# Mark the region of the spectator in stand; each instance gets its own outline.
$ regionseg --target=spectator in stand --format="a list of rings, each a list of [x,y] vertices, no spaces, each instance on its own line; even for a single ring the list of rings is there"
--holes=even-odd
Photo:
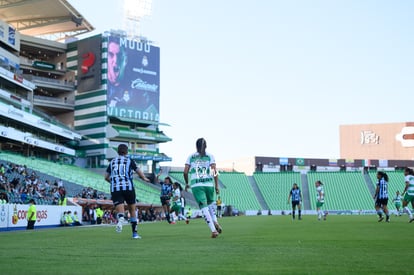
[[[90,209],[88,204],[86,204],[83,210],[83,221],[85,221],[89,222],[90,220]]]
[[[102,224],[103,214],[103,209],[102,211],[101,206],[98,205],[96,209],[96,218],[97,224]]]
[[[91,206],[89,211],[90,213],[90,220],[91,224],[96,224],[96,214],[95,207],[93,206]]]
[[[59,188],[63,188],[64,186],[62,179],[59,179],[57,182],[58,189]]]
[[[59,193],[59,205],[64,206],[68,205],[67,204],[66,191],[64,187],[60,187],[58,191]]]
[[[8,203],[8,199],[7,194],[3,193],[0,193],[0,204],[6,204]]]

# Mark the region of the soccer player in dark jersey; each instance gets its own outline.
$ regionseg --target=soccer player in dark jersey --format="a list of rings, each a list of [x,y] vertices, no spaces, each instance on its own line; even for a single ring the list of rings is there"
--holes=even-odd
[[[134,170],[138,174],[140,178],[147,182],[150,181],[137,166],[134,160],[131,159],[127,156],[128,152],[128,147],[124,144],[120,144],[118,147],[118,156],[112,159],[106,171],[105,180],[110,183],[111,195],[117,216],[118,222],[116,226],[116,232],[122,232],[122,227],[124,220],[124,203],[126,202],[130,215],[130,219],[132,230],[132,237],[135,239],[141,239],[137,232],[137,220],[135,208],[136,208],[136,198],[135,189],[133,183],[133,174]]]
[[[161,168],[159,172],[156,177],[156,182],[157,182],[162,185],[161,186],[160,200],[166,219],[168,223],[171,223],[170,214],[171,211],[170,206],[170,200],[172,195],[173,189],[172,181],[170,177],[165,177],[164,181],[160,181],[159,178],[162,172]]]
[[[379,217],[378,222],[380,222],[384,219],[383,215],[385,212],[386,218],[386,222],[389,222],[390,217],[387,205],[388,203],[388,176],[385,172],[379,171],[377,174],[377,178],[378,180],[376,190],[374,197],[375,201],[375,208]]]
[[[288,205],[291,201],[292,207],[292,219],[295,219],[295,214],[296,206],[298,209],[298,219],[301,220],[301,208],[302,194],[300,189],[296,183],[294,183],[292,188],[290,192],[289,191],[288,201]]]

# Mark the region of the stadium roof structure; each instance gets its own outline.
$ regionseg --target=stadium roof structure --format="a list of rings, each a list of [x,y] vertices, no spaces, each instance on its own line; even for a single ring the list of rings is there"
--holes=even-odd
[[[66,0],[0,0],[0,18],[17,29],[22,34],[47,38],[50,40],[60,40],[93,31],[94,27]]]

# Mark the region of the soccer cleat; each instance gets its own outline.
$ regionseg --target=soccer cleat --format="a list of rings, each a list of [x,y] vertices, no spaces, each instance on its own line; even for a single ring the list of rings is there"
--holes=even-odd
[[[409,221],[409,223],[412,223],[414,220],[414,218],[411,218]]]
[[[169,224],[177,224],[175,223],[177,222],[173,221]]]
[[[124,219],[123,217],[122,217],[118,219],[118,222],[116,226],[116,232],[120,233],[122,232]]]
[[[134,232],[132,236],[133,239],[141,239],[141,236],[136,232]]]
[[[217,238],[219,234],[217,231],[213,231],[215,232],[212,232],[211,238]]]
[[[380,222],[384,220],[384,217],[380,217],[378,220],[378,222]]]
[[[222,233],[222,229],[220,225],[216,222],[215,221],[214,225],[218,233],[221,234]]]

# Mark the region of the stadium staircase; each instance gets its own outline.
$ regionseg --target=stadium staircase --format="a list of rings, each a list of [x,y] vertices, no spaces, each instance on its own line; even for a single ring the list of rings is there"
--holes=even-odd
[[[291,209],[287,201],[288,196],[293,184],[293,183],[297,183],[302,190],[300,173],[294,172],[268,172],[255,172],[253,175],[258,187],[262,194],[270,210],[282,210]]]
[[[363,176],[365,180],[367,187],[370,192],[373,197],[375,193],[375,186],[371,178],[368,173],[366,173],[362,172],[364,173]]]
[[[306,174],[301,174],[302,191],[303,207],[304,210],[310,210],[311,208],[310,200],[309,185],[308,179]]]
[[[269,210],[269,207],[264,198],[263,195],[260,190],[253,176],[249,176],[247,177],[254,192],[259,203],[260,203],[262,211],[263,210]]]

